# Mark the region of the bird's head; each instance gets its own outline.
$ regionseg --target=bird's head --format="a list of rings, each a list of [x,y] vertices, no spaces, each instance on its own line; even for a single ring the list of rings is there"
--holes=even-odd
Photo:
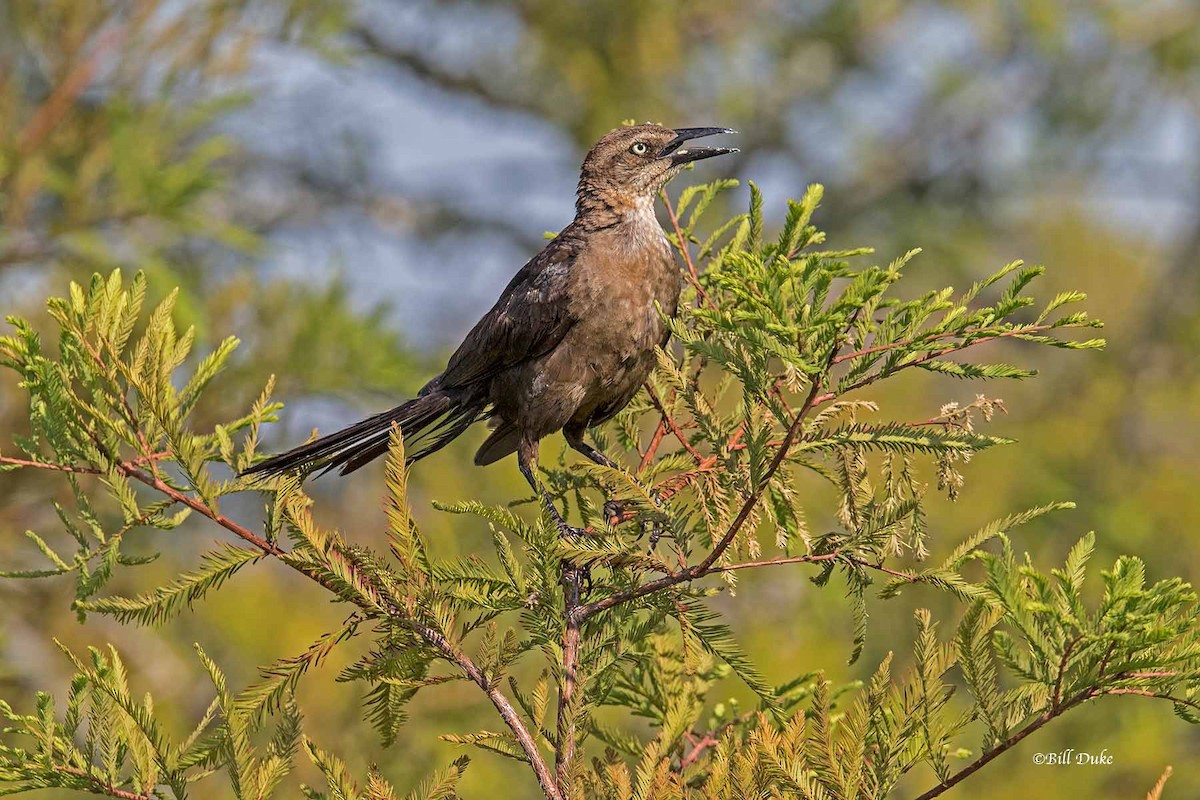
[[[620,127],[605,135],[591,148],[583,162],[579,186],[579,198],[582,203],[590,195],[600,195],[611,204],[622,206],[635,204],[642,200],[651,198],[689,163],[719,155],[738,152],[736,148],[687,146],[688,141],[713,135],[735,133],[730,129],[713,127],[673,129],[653,124]]]

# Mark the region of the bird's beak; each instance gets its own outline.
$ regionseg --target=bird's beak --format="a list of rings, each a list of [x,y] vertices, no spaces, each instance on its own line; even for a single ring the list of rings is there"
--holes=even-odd
[[[737,132],[727,128],[707,127],[675,129],[676,137],[669,142],[659,153],[659,158],[670,158],[672,166],[677,166],[703,159],[725,154],[739,152],[737,148],[703,147],[681,148],[684,143],[694,139],[720,134],[733,134]]]

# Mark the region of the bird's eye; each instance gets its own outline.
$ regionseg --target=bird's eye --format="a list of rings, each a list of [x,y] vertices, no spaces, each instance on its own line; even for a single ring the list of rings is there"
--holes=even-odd
[[[643,142],[635,142],[630,148],[631,152],[637,155],[644,155],[648,150],[648,146]]]

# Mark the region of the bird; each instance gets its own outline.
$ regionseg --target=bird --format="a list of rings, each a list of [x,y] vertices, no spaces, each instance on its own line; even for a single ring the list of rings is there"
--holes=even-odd
[[[594,463],[615,468],[617,464],[585,440],[585,431],[612,418],[631,401],[654,368],[656,349],[666,345],[671,335],[664,318],[676,315],[684,279],[654,209],[657,194],[690,163],[734,152],[738,148],[685,146],[694,139],[737,132],[723,127],[668,128],[653,123],[618,127],[600,138],[584,157],[578,182],[573,220],[515,274],[492,307],[467,334],[440,374],[428,381],[410,401],[250,466],[242,475],[267,476],[338,469],[348,475],[388,451],[392,427],[398,427],[406,443],[406,462],[414,462],[437,452],[476,423],[486,421],[492,430],[475,455],[473,463],[483,467],[516,452],[519,470],[562,532],[576,531],[559,511],[536,473],[540,440],[560,430],[569,446]]]

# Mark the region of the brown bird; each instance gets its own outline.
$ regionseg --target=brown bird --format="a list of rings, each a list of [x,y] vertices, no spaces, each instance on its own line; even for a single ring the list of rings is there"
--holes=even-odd
[[[535,474],[540,439],[561,429],[570,446],[597,464],[616,465],[583,439],[586,430],[611,418],[629,403],[652,369],[656,351],[670,336],[661,314],[675,315],[683,279],[654,211],[655,195],[688,163],[737,150],[717,147],[683,147],[690,139],[735,132],[724,128],[667,128],[650,124],[618,128],[601,138],[585,156],[578,185],[575,219],[515,275],[490,311],[470,331],[441,374],[429,381],[412,401],[252,466],[246,473],[274,474],[338,468],[345,475],[387,452],[392,425],[398,425],[408,445],[410,463],[439,450],[477,421],[488,420],[493,430],[474,457],[476,465],[488,465],[516,451],[521,471],[563,531],[571,530]]]

